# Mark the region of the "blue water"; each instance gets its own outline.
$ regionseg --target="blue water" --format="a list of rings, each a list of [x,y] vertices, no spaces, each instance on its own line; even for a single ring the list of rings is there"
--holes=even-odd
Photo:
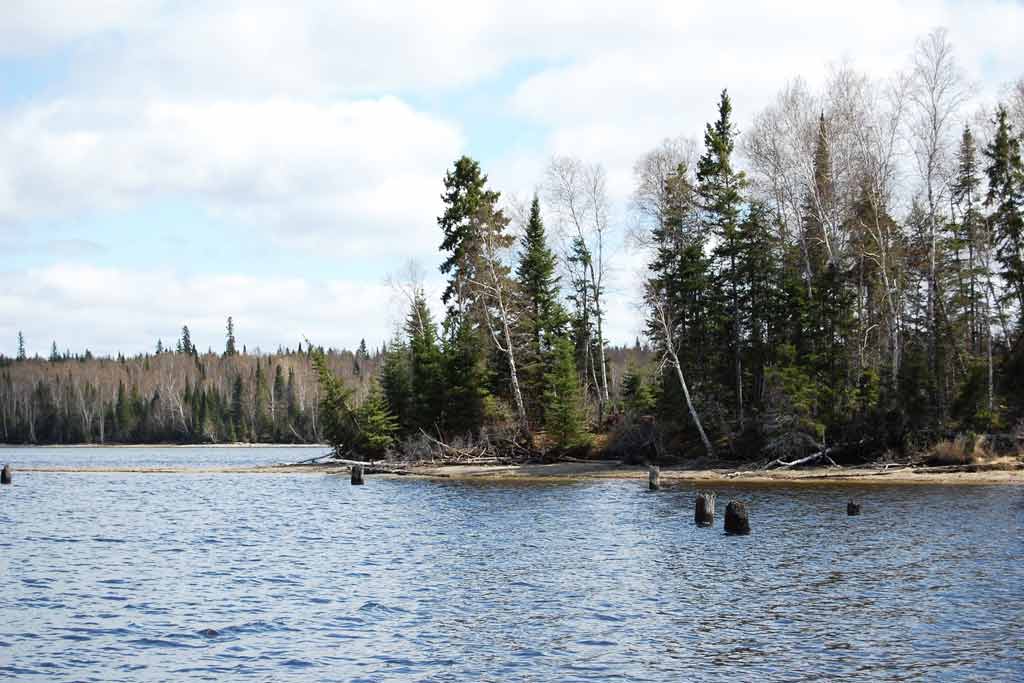
[[[295,462],[325,454],[330,450],[327,446],[314,446],[284,447],[220,447],[198,446],[164,447],[149,446],[143,447],[128,446],[120,447],[10,447],[0,448],[0,463],[9,463],[15,468],[23,467],[96,468],[136,467],[145,468],[172,467],[238,467]]]
[[[606,481],[556,485],[494,485],[369,477],[365,487],[351,487],[345,477],[296,475],[15,473],[14,485],[0,488],[0,677],[28,681],[907,681],[1024,681],[1024,610],[1020,602],[1024,565],[1024,488],[1011,486],[719,487],[717,527],[699,529],[692,524],[694,488],[681,485],[650,494],[639,481]],[[727,499],[743,499],[751,510],[752,536],[726,537],[720,527]],[[863,498],[864,515],[846,518],[845,501],[850,494]]]

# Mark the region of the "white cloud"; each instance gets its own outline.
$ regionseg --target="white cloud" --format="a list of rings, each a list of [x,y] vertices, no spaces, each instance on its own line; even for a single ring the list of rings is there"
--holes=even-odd
[[[376,99],[320,104],[282,99],[204,102],[64,99],[30,106],[0,118],[0,225],[14,226],[42,218],[121,209],[171,197],[184,197],[245,225],[268,227],[279,242],[324,251],[343,246],[349,255],[404,255],[421,246],[418,227],[431,226],[439,208],[438,180],[463,144],[457,127],[417,111],[392,96]]]
[[[234,225],[260,229],[273,245],[359,257],[365,270],[393,271],[407,255],[434,262],[441,176],[466,145],[459,123],[428,113],[431,102],[440,110],[460,111],[459,97],[473,97],[475,109],[501,111],[501,128],[480,127],[491,156],[482,160],[497,189],[526,198],[541,180],[551,154],[571,154],[606,165],[616,220],[624,224],[634,161],[666,136],[700,137],[723,87],[729,88],[741,130],[787,80],[799,75],[816,85],[832,63],[847,58],[872,75],[886,75],[905,65],[916,37],[945,24],[964,68],[990,95],[1000,83],[1020,76],[1019,29],[1024,23],[1024,5],[996,0],[966,2],[865,0],[859,3],[795,2],[606,2],[568,1],[385,3],[249,0],[209,2],[14,0],[0,12],[0,59],[55,55],[66,61],[66,78],[0,111],[0,250],[49,218],[103,214],[182,197]],[[614,275],[611,338],[627,342],[637,330],[635,263]],[[184,297],[204,294],[170,253],[154,257],[154,264]],[[230,279],[220,285],[236,299],[213,298],[240,317],[246,301],[275,295]],[[317,308],[314,283],[301,279],[272,282]],[[152,311],[131,298],[119,303],[126,339],[137,311],[146,319]],[[353,283],[330,296],[332,301],[360,295]],[[224,311],[210,313],[211,332],[218,339]],[[65,291],[40,281],[37,293]],[[142,278],[142,272],[120,269],[121,277]],[[83,289],[97,275],[80,274]],[[83,318],[79,332],[93,330]],[[531,134],[517,135],[521,123]]]
[[[233,316],[239,343],[269,351],[281,344],[293,347],[305,336],[324,346],[354,348],[364,336],[371,345],[388,339],[390,291],[382,284],[368,284],[337,279],[316,281],[300,277],[261,277],[232,275],[184,276],[170,269],[136,270],[65,264],[18,272],[0,273],[0,353],[14,355],[18,330],[24,332],[29,351],[47,355],[52,341],[77,353],[87,348],[100,353],[133,352],[152,349],[159,337],[168,346],[179,336],[181,324],[187,324],[198,347],[222,349],[226,317]]]

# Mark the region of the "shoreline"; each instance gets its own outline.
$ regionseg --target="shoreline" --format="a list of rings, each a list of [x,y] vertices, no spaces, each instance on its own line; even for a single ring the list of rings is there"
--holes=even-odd
[[[94,448],[111,449],[175,449],[198,448],[208,449],[213,448],[221,449],[238,448],[318,448],[331,449],[329,444],[296,444],[250,443],[238,442],[236,443],[206,444],[99,444],[92,443],[74,444],[8,444],[0,443],[0,450],[23,449],[90,449]]]
[[[977,466],[971,471],[947,467],[921,467],[895,466],[885,469],[854,467],[809,468],[801,470],[758,470],[661,468],[662,484],[734,485],[847,484],[935,484],[958,485],[997,484],[1024,485],[1024,466],[1020,463],[998,463],[987,466]],[[644,467],[623,465],[617,461],[595,461],[529,465],[421,465],[410,467],[402,474],[367,474],[373,478],[406,478],[503,483],[564,483],[601,480],[647,480],[648,470]],[[349,467],[335,463],[314,463],[247,466],[183,467],[86,467],[60,466],[20,467],[15,473],[124,474],[195,474],[348,475]]]

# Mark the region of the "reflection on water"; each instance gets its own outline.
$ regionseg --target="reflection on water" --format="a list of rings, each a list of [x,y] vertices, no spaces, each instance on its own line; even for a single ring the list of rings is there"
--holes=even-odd
[[[510,486],[371,479],[366,487],[351,487],[345,478],[266,475],[140,475],[18,473],[14,485],[0,491],[0,677],[45,681],[230,680],[246,676],[275,681],[563,681],[1020,680],[1024,659],[1022,607],[1024,491],[1014,486],[719,488],[716,528],[692,526],[693,488],[684,485],[649,494],[645,482],[597,482],[563,486]],[[749,503],[753,535],[726,538],[720,519],[730,496]],[[847,518],[844,505],[850,493],[864,500],[863,516]]]

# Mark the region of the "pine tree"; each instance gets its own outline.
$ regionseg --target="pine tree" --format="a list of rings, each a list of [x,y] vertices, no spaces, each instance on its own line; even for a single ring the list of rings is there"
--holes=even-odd
[[[634,415],[646,415],[652,413],[656,406],[656,398],[648,380],[635,366],[629,365],[622,378],[621,391],[622,400],[626,411]]]
[[[442,354],[445,400],[442,415],[443,428],[449,435],[456,436],[476,433],[483,423],[488,381],[485,361],[481,353],[481,339],[475,327],[463,316],[456,316],[446,321]]]
[[[727,91],[723,89],[718,107],[719,117],[715,123],[707,125],[704,137],[705,151],[699,160],[697,170],[698,188],[706,227],[717,237],[718,243],[714,252],[717,263],[717,275],[721,282],[720,289],[728,301],[729,329],[722,329],[722,340],[732,353],[732,371],[723,375],[729,377],[735,393],[736,416],[741,426],[744,420],[744,410],[740,293],[741,283],[738,261],[743,256],[739,243],[739,225],[742,200],[741,192],[746,183],[744,172],[733,169],[732,157],[737,133],[732,122],[732,106]]]
[[[499,193],[486,188],[487,178],[476,161],[464,156],[459,159],[444,179],[445,191],[442,197],[446,209],[437,222],[443,233],[441,248],[446,257],[439,270],[449,278],[441,300],[447,305],[443,359],[445,382],[449,392],[445,412],[445,426],[457,435],[477,431],[482,424],[487,384],[485,326],[486,304],[475,297],[473,283],[481,281],[481,229],[483,216],[501,216],[497,206]]]
[[[332,447],[336,455],[340,456],[356,447],[359,431],[355,416],[350,406],[351,392],[337,376],[328,367],[325,355],[321,349],[311,353],[311,361],[316,372],[320,390],[320,421],[323,437]]]
[[[585,416],[577,378],[573,347],[570,341],[564,337],[557,337],[553,346],[553,362],[545,377],[547,387],[544,396],[547,407],[545,413],[545,428],[548,436],[558,448],[571,448],[587,443]]]
[[[226,336],[226,343],[224,355],[225,357],[229,357],[237,355],[237,351],[234,330],[233,320],[231,316],[227,317]]]
[[[541,217],[539,199],[534,196],[521,244],[522,249],[516,271],[516,278],[522,302],[519,320],[519,328],[528,341],[521,354],[523,392],[528,402],[528,411],[532,420],[543,424],[544,404],[541,400],[545,387],[544,375],[550,364],[554,342],[565,334],[568,317],[559,300],[559,278],[556,272],[556,258],[548,246],[545,228]]]
[[[984,152],[989,161],[986,171],[988,178],[988,190],[985,201],[986,206],[994,207],[990,220],[994,228],[995,256],[1002,266],[1002,273],[1011,295],[1015,297],[1022,325],[1024,325],[1024,167],[1022,163],[1019,140],[1014,134],[1005,108],[1000,106],[995,116],[996,134]]]
[[[423,429],[430,432],[437,428],[445,401],[444,370],[435,324],[423,291],[416,290],[406,321],[405,330],[408,340],[409,399],[408,404],[408,426],[410,430]]]
[[[395,443],[395,435],[398,430],[398,419],[391,413],[378,383],[374,382],[366,399],[355,411],[355,420],[359,428],[358,448],[367,458],[371,460],[383,457],[386,453]]]
[[[17,354],[16,359],[20,361],[26,360],[27,356],[26,357],[25,341],[23,333],[20,330],[18,333],[18,339]]]
[[[158,341],[156,345],[155,354],[158,355],[162,354],[164,350],[163,348],[162,339],[158,338]]]
[[[388,346],[384,354],[381,370],[380,386],[389,410],[397,419],[400,433],[407,434],[412,433],[417,428],[416,419],[413,413],[413,395],[409,349],[402,338],[398,335]]]
[[[965,125],[957,157],[957,173],[951,188],[952,201],[959,211],[959,221],[954,227],[953,246],[959,266],[960,252],[966,249],[966,266],[956,268],[962,278],[957,291],[957,298],[966,320],[968,344],[972,354],[979,355],[988,325],[984,301],[987,297],[985,284],[987,272],[987,242],[985,238],[984,219],[979,210],[981,180],[979,174],[976,143],[970,127]]]
[[[439,270],[450,277],[441,299],[448,307],[449,316],[454,310],[464,314],[470,297],[469,283],[477,278],[476,269],[480,246],[476,219],[483,207],[496,207],[500,194],[486,188],[487,176],[482,173],[479,163],[469,157],[463,156],[455,162],[453,169],[446,173],[444,181],[445,191],[442,197],[445,207],[444,213],[436,220],[443,233],[443,240],[439,249],[447,255]]]
[[[184,324],[178,346],[178,351],[187,354],[194,354],[194,347],[192,343],[188,326]]]

